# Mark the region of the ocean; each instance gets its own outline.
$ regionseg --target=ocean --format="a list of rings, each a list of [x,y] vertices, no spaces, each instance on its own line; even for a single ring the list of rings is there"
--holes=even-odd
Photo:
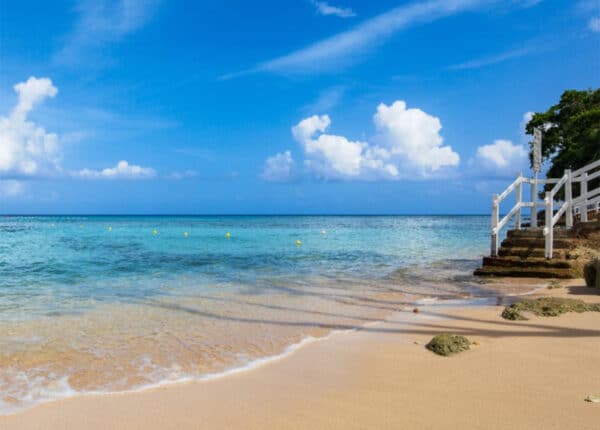
[[[333,331],[356,329],[386,317],[389,313],[411,308],[417,300],[488,297],[498,293],[471,275],[483,255],[489,252],[489,216],[16,216],[0,218],[0,414],[8,414],[42,402],[81,394],[136,390],[173,382],[203,379],[242,369],[288,352],[308,340],[322,338]]]

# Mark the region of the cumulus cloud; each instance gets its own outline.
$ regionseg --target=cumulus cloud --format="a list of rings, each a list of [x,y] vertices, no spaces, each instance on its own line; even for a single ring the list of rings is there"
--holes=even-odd
[[[355,12],[350,8],[339,7],[330,5],[326,2],[322,1],[313,1],[318,13],[325,16],[331,15],[336,16],[343,18],[348,18],[356,16]]]
[[[84,169],[73,173],[73,176],[88,179],[148,179],[156,176],[156,172],[154,169],[137,165],[132,165],[124,160],[120,160],[116,166],[100,170]]]
[[[9,115],[0,117],[0,176],[29,176],[56,173],[59,169],[60,156],[58,152],[59,146],[59,139],[56,133],[47,133],[45,129],[28,120],[28,115],[36,106],[47,98],[53,98],[58,91],[50,79],[31,77],[27,81],[19,83],[13,87],[18,96],[17,103]]]
[[[328,115],[313,115],[302,120],[292,128],[292,136],[302,146],[304,157],[304,167],[309,174],[324,179],[359,180],[378,180],[415,179],[442,176],[444,168],[457,166],[460,161],[459,155],[449,146],[443,146],[443,139],[439,133],[442,127],[439,119],[417,108],[407,109],[405,101],[397,101],[390,105],[380,104],[373,118],[376,132],[371,141],[352,140],[344,136],[327,133],[332,121]]]
[[[418,108],[407,109],[405,101],[396,101],[391,105],[379,104],[374,119],[378,133],[373,140],[387,149],[398,164],[407,174],[415,174],[421,176],[426,176],[437,171],[443,167],[456,167],[460,161],[458,153],[454,152],[450,146],[443,146],[443,139],[439,133],[442,127],[440,119],[430,115]]]
[[[22,194],[25,188],[23,182],[15,180],[0,180],[0,197],[13,197]]]
[[[524,171],[527,167],[528,159],[528,151],[524,145],[513,144],[510,140],[497,139],[493,144],[484,145],[477,148],[475,159],[471,161],[480,172],[492,176],[511,176],[520,171]]]
[[[272,182],[285,182],[294,179],[296,176],[296,166],[291,154],[290,149],[282,153],[278,153],[266,159],[261,175],[264,180]]]

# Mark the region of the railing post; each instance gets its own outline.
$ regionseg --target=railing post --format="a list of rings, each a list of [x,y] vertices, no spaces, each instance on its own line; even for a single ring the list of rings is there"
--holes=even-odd
[[[532,206],[530,214],[531,218],[531,227],[533,228],[537,228],[537,197],[538,183],[537,172],[534,179],[532,183],[531,184],[531,198]]]
[[[582,177],[580,189],[581,191],[580,195],[583,201],[583,208],[581,209],[581,213],[580,218],[581,222],[588,222],[588,201],[587,197],[588,187],[588,173],[583,173]]]
[[[567,180],[565,184],[565,203],[567,204],[566,217],[566,228],[573,228],[573,218],[572,195],[572,173],[571,169],[568,169],[564,172],[567,176]]]
[[[553,255],[553,227],[552,223],[553,213],[553,198],[551,192],[546,192],[544,201],[545,205],[545,225],[544,229],[545,243],[545,256],[547,259],[551,259]]]
[[[520,171],[517,175],[517,179],[518,181],[516,189],[516,204],[518,208],[516,214],[515,223],[515,227],[518,231],[521,229],[522,219],[521,215],[522,211],[521,209],[522,197],[522,175]]]
[[[498,245],[497,228],[499,221],[499,212],[498,195],[494,193],[492,201],[492,212],[491,225],[492,229],[491,238],[491,256],[496,258],[498,251]]]

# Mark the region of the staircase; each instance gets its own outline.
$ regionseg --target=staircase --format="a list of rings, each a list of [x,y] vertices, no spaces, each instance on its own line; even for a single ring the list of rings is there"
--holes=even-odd
[[[577,259],[578,253],[573,249],[590,234],[594,237],[591,248],[598,250],[600,243],[600,221],[589,221],[600,215],[600,160],[597,160],[575,171],[567,170],[561,178],[538,179],[525,177],[521,174],[499,195],[494,195],[492,202],[491,255],[483,258],[483,266],[475,271],[475,275],[552,278],[571,278],[581,276],[582,262],[585,258]],[[514,192],[516,199],[515,205],[500,219],[500,204]],[[515,228],[508,231],[506,239],[498,246],[498,240],[501,230],[512,221]],[[538,200],[538,186],[547,184],[554,184],[553,188],[545,193],[543,201]],[[530,211],[530,224],[526,226],[522,221],[522,210]],[[523,199],[523,186],[530,186],[530,200]],[[544,208],[543,218],[538,220],[538,208]],[[539,220],[544,226],[538,227]],[[557,201],[562,194],[562,200]]]
[[[524,277],[549,278],[571,278],[579,276],[579,267],[576,260],[570,259],[568,251],[575,246],[574,240],[576,237],[573,231],[561,228],[554,229],[554,254],[552,259],[545,258],[545,241],[542,228],[524,230],[510,230],[499,248],[497,256],[483,257],[483,266],[473,273],[479,276]]]

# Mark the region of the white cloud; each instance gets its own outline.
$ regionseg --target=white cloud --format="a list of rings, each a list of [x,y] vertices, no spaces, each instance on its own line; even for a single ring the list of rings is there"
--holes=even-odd
[[[517,145],[508,140],[498,139],[492,144],[485,145],[478,147],[475,158],[470,164],[475,166],[480,173],[491,176],[511,176],[519,172],[527,169],[528,157],[528,151],[524,145]]]
[[[528,142],[530,137],[526,132],[526,127],[532,118],[534,114],[534,112],[530,111],[526,111],[523,115],[522,119],[519,125],[519,134],[521,137],[523,142]]]
[[[18,102],[10,114],[6,117],[0,117],[0,176],[27,176],[57,173],[60,169],[59,165],[60,157],[58,153],[59,145],[59,137],[53,133],[47,133],[44,128],[26,119],[35,106],[47,98],[55,96],[58,91],[50,79],[31,77],[26,81],[17,84],[13,87],[18,95]]]
[[[581,15],[585,15],[587,18],[587,27],[590,31],[595,32],[600,32],[600,1],[596,0],[582,0],[577,3],[576,8],[577,12]]]
[[[118,162],[115,167],[107,168],[100,170],[84,169],[73,173],[73,176],[89,179],[148,179],[156,176],[156,172],[154,169],[137,165],[130,165],[127,161],[123,160]]]
[[[319,178],[327,179],[360,180],[420,179],[444,175],[443,168],[457,166],[461,158],[449,146],[443,146],[443,139],[440,135],[441,123],[439,119],[430,115],[419,109],[407,109],[405,101],[397,101],[391,105],[380,104],[374,116],[376,133],[371,142],[350,140],[344,136],[325,133],[331,124],[331,118],[327,115],[307,117],[292,128],[292,135],[302,146],[305,158],[304,163],[307,172]]]
[[[55,57],[57,61],[68,64],[73,63],[81,64],[86,55],[97,52],[104,45],[115,42],[145,25],[153,15],[160,0],[80,0],[76,10],[80,14],[73,31],[66,37],[64,46]]]
[[[22,194],[25,189],[23,182],[15,180],[0,180],[0,196],[5,197],[13,197]]]
[[[302,108],[302,110],[309,113],[318,112],[324,112],[333,108],[339,104],[343,98],[347,90],[347,86],[337,86],[326,89],[320,93],[315,101],[309,104]]]
[[[348,18],[356,16],[355,12],[350,8],[338,7],[330,5],[326,2],[322,1],[313,1],[318,13],[325,16],[332,15],[337,16],[343,18]]]
[[[378,133],[374,138],[376,142],[388,149],[393,157],[398,160],[398,164],[407,174],[423,176],[427,176],[443,167],[453,167],[458,165],[460,161],[458,153],[454,152],[450,146],[443,146],[443,139],[439,133],[442,127],[440,119],[417,108],[407,109],[405,101],[396,101],[390,106],[379,104],[374,119]]]
[[[357,62],[362,58],[361,54],[376,46],[381,44],[395,33],[417,23],[429,23],[445,17],[491,5],[498,4],[507,7],[505,0],[430,0],[411,3],[397,7],[363,22],[352,29],[335,35],[317,42],[307,47],[261,63],[249,69],[240,72],[223,75],[219,79],[229,79],[257,72],[272,72],[292,74],[305,73],[314,73],[337,70],[341,67]],[[538,2],[537,0],[514,0],[508,3],[508,7],[516,6],[528,7]]]
[[[194,170],[186,170],[184,171],[176,171],[172,172],[169,176],[170,179],[180,180],[184,179],[191,178],[198,176],[198,173]]]
[[[478,5],[481,1],[473,0],[456,0],[450,1],[433,0],[428,2],[414,3],[399,7],[365,21],[354,28],[325,39],[305,48],[259,64],[251,69],[241,73],[224,76],[224,78],[228,78],[243,74],[263,71],[293,73],[309,73],[335,69],[340,66],[357,60],[358,55],[374,45],[380,43],[396,32],[416,22],[428,22],[460,11]]]
[[[447,68],[450,70],[459,70],[476,69],[495,64],[522,57],[534,52],[540,52],[540,48],[535,48],[531,45],[526,47],[520,48],[508,51],[498,54],[468,61],[458,64],[452,65]]]
[[[261,176],[264,180],[274,182],[284,182],[296,178],[296,166],[291,154],[291,151],[288,150],[282,153],[279,153],[266,159]]]
[[[319,116],[315,115],[303,120],[291,129],[295,139],[303,146],[305,158],[305,167],[316,176],[324,178],[351,178],[360,176],[364,157],[363,149],[368,149],[368,144],[364,142],[353,142],[342,136],[323,134],[329,126],[331,121],[328,115]],[[316,139],[312,137],[318,132],[321,133]]]

